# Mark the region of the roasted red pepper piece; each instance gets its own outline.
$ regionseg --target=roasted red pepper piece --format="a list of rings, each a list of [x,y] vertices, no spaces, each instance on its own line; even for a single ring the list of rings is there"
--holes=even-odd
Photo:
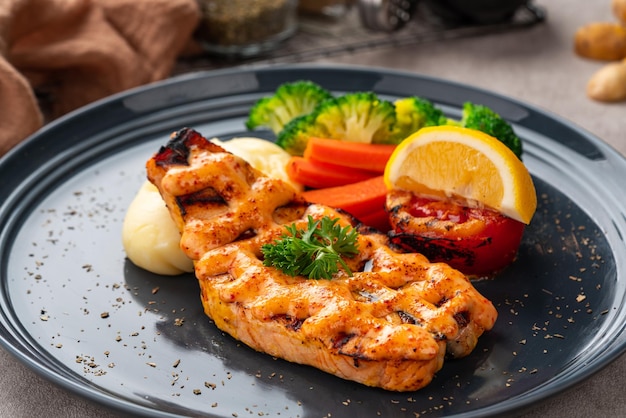
[[[507,217],[495,211],[482,208],[471,208],[448,201],[435,200],[416,196],[407,191],[394,190],[389,193],[387,199],[387,208],[391,225],[389,236],[392,244],[408,252],[420,252],[433,262],[444,262],[474,278],[490,277],[502,270],[515,260],[525,227],[525,224]]]

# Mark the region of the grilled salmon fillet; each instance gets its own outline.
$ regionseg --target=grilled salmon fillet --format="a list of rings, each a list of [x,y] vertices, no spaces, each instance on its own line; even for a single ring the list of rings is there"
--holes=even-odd
[[[169,142],[147,162],[148,179],[158,188],[182,234],[181,248],[194,262],[196,276],[200,284],[202,304],[205,312],[219,328],[256,350],[296,363],[310,365],[342,378],[393,391],[414,391],[427,385],[442,366],[446,355],[463,358],[473,350],[480,335],[494,326],[497,313],[492,303],[480,294],[463,274],[442,263],[431,263],[422,255],[413,253],[399,254],[387,246],[387,236],[363,225],[346,213],[326,206],[307,203],[294,189],[283,181],[265,176],[242,159],[227,152],[195,131],[186,128],[173,134]],[[340,271],[330,280],[313,280],[299,276],[291,276],[263,264],[261,247],[278,239],[285,231],[285,225],[296,224],[304,230],[309,215],[316,219],[329,216],[343,226],[350,225],[358,229],[358,256],[345,259],[353,272],[352,276]]]

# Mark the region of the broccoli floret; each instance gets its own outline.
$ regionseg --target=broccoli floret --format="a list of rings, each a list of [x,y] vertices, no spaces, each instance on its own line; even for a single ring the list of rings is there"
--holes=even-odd
[[[459,125],[467,128],[479,130],[492,136],[498,139],[514,152],[517,157],[521,159],[522,151],[522,142],[515,133],[511,125],[499,115],[491,109],[483,105],[466,102],[463,106],[462,118]]]
[[[397,120],[394,129],[393,136],[395,142],[400,142],[410,135],[423,127],[441,125],[447,123],[447,119],[442,110],[438,109],[433,103],[426,99],[414,96],[399,99],[394,102]]]
[[[392,141],[391,135],[393,127],[396,121],[395,108],[391,102],[379,98],[374,92],[357,92],[347,94],[322,102],[313,113],[315,117],[315,124],[322,127],[330,138],[354,142],[367,143],[388,143]]]
[[[392,130],[396,119],[394,106],[391,102],[380,99],[374,92],[356,92],[329,99],[320,103],[312,113],[297,118],[288,123],[278,135],[276,143],[294,155],[301,155],[309,138],[315,136],[354,142],[369,143],[393,143]]]
[[[332,97],[331,93],[317,84],[310,81],[296,81],[281,84],[272,96],[261,98],[254,104],[249,113],[248,118],[245,124],[249,130],[260,128],[269,128],[277,135],[289,121],[298,116],[312,112],[319,103]]]
[[[327,137],[322,126],[318,126],[315,122],[315,114],[305,114],[294,118],[286,124],[282,130],[278,133],[276,143],[284,149],[290,154],[299,156],[303,155],[308,139],[315,136],[320,137]]]

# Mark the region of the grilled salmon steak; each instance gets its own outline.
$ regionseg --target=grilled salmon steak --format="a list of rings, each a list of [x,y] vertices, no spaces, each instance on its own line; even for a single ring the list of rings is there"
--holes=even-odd
[[[493,327],[497,313],[492,303],[480,294],[463,274],[443,263],[430,263],[424,256],[414,253],[398,253],[387,246],[387,236],[361,224],[345,212],[321,205],[307,203],[291,186],[280,180],[267,177],[243,160],[201,136],[198,132],[185,128],[173,134],[169,142],[147,162],[148,179],[158,188],[182,234],[180,247],[194,261],[195,271],[201,290],[201,301],[205,312],[219,328],[256,350],[296,363],[310,365],[342,378],[393,391],[414,391],[427,385],[442,366],[447,353],[450,357],[464,357],[473,350],[480,335]],[[264,265],[261,247],[278,239],[285,233],[285,225],[297,224],[300,229],[306,228],[308,216],[318,219],[328,216],[342,226],[351,225],[358,230],[358,256],[344,259],[352,271],[352,275],[340,270],[331,280],[316,280],[286,274],[276,268]]]

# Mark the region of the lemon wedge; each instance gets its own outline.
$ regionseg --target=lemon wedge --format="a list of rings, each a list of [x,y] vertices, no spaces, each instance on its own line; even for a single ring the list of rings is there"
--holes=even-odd
[[[441,198],[449,198],[462,201],[465,205],[491,208],[511,218],[527,224],[531,221],[537,205],[536,191],[531,176],[523,163],[512,151],[496,138],[476,130],[453,126],[435,126],[421,129],[407,138],[399,145],[391,156],[385,168],[384,179],[387,189],[404,189],[417,194]]]

